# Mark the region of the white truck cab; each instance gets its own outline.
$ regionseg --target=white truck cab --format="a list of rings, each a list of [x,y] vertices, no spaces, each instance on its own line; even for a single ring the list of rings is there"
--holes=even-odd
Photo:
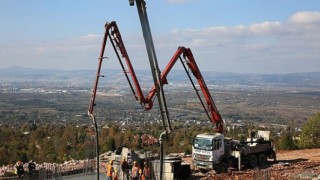
[[[192,149],[193,159],[193,164],[196,168],[201,170],[206,169],[214,169],[214,165],[220,163],[221,159],[221,157],[223,157],[225,153],[225,144],[224,140],[225,140],[223,135],[219,133],[215,133],[217,134],[200,134],[195,137],[193,141]]]

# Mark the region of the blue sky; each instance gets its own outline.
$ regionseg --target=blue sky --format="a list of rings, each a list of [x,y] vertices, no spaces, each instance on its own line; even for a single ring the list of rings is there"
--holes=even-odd
[[[191,48],[200,69],[204,71],[237,72],[250,73],[278,73],[311,72],[320,71],[320,0],[244,0],[238,1],[222,0],[147,0],[147,10],[158,58],[160,68],[163,69],[179,45]],[[99,54],[105,21],[116,21],[119,27],[128,52],[135,69],[149,69],[147,57],[136,7],[129,6],[128,0],[79,0],[75,1],[59,0],[0,0],[0,68],[19,66],[46,69],[59,69],[72,70],[97,68],[97,58]],[[104,68],[120,69],[120,64],[115,60],[112,50],[108,48],[106,54],[111,60],[104,64]],[[181,69],[181,65],[177,65],[176,69]]]

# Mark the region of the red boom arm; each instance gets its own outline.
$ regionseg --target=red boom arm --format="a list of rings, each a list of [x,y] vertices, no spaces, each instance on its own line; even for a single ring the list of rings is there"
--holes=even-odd
[[[185,60],[187,65],[197,80],[203,93],[205,99],[207,104],[207,108],[210,113],[210,119],[212,123],[216,124],[216,128],[215,131],[221,133],[222,133],[223,129],[223,121],[221,116],[217,109],[210,93],[208,89],[200,71],[198,67],[191,51],[189,48],[181,47],[179,47],[164,70],[161,74],[161,78],[162,84],[168,84],[167,80],[167,76],[176,62],[181,56],[182,55]],[[154,85],[146,98],[147,101],[149,106],[144,106],[147,110],[152,108],[152,100],[156,92]]]
[[[99,63],[95,82],[93,87],[92,92],[91,98],[88,110],[89,115],[93,113],[93,111],[95,104],[95,99],[98,85],[99,77],[101,76],[100,73],[101,68],[104,57],[105,48],[108,37],[109,38],[120,63],[123,71],[129,83],[131,89],[137,101],[138,101],[142,104],[145,104],[146,102],[140,86],[136,76],[130,60],[120,34],[119,30],[115,21],[110,22],[112,23],[106,23],[105,28],[105,33],[101,48],[99,59]],[[124,66],[122,60],[124,59],[128,67],[127,71]],[[137,94],[135,91],[131,82],[132,81],[133,81]],[[127,75],[130,74],[131,76],[131,81],[129,76]],[[122,56],[123,59],[121,59]],[[121,57],[120,56],[121,53]]]
[[[98,84],[102,62],[104,58],[105,46],[108,38],[109,38],[120,63],[123,71],[129,83],[131,89],[136,99],[146,110],[150,110],[153,106],[153,102],[156,91],[154,85],[147,96],[145,98],[144,96],[135,73],[123,42],[118,28],[115,21],[106,24],[105,29],[105,33],[100,53],[99,59],[99,63],[95,82],[92,90],[92,94],[88,110],[88,114],[91,115],[93,112]],[[223,129],[223,121],[216,107],[208,89],[197,65],[195,61],[192,53],[190,49],[183,47],[179,47],[164,70],[161,74],[161,80],[162,84],[167,84],[167,76],[170,71],[178,59],[182,60],[181,59],[181,54],[185,60],[187,65],[197,80],[203,93],[205,99],[207,103],[207,110],[204,106],[206,113],[208,109],[210,113],[210,119],[212,123],[216,124],[216,132],[222,133]],[[124,66],[122,60],[124,59],[127,65],[128,71]],[[131,82],[132,80],[134,84],[135,91]],[[128,75],[129,74],[131,75],[131,80]]]

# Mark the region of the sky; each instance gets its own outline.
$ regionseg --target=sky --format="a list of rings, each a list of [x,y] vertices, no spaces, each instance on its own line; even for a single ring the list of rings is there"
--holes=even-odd
[[[273,74],[308,72],[320,72],[320,0],[243,0],[239,1],[231,0],[146,0],[148,16],[160,69],[164,68],[179,46],[190,48],[201,71],[233,72],[246,73]],[[104,32],[104,26],[106,22],[116,21],[132,63],[135,70],[146,70],[150,68],[142,33],[140,22],[136,6],[129,6],[128,0],[27,0],[0,0],[0,69],[15,66],[43,69],[76,70],[96,70],[98,65],[98,57]],[[109,59],[103,62],[103,69],[120,69],[121,67],[115,57],[110,44],[107,44],[105,55]],[[177,64],[176,69],[184,68]]]

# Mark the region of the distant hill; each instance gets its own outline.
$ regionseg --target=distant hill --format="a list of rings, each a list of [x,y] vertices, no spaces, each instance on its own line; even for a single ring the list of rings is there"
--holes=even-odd
[[[252,86],[264,86],[269,85],[267,86],[289,87],[307,87],[320,88],[320,72],[301,73],[279,74],[255,74],[233,73],[220,73],[206,72],[202,74],[206,77],[207,84],[214,84],[215,80],[219,84],[234,84]]]
[[[320,72],[301,73],[281,74],[258,74],[242,73],[220,72],[212,72],[204,71],[206,72],[201,72],[208,86],[209,85],[220,85],[224,86],[228,85],[251,86],[263,86],[286,87],[320,88]],[[64,70],[50,70],[26,68],[16,66],[14,67],[0,69],[0,82],[21,82],[25,81],[52,82],[78,82],[85,86],[91,87],[95,79],[96,74],[96,70],[72,70],[68,71]],[[125,76],[121,70],[103,69],[100,73],[106,77],[100,80],[112,83],[126,84]],[[168,81],[171,83],[190,83],[186,74],[183,70],[174,70],[168,76]],[[151,72],[147,70],[139,70],[135,72],[138,79],[141,84],[152,84],[153,82]]]

